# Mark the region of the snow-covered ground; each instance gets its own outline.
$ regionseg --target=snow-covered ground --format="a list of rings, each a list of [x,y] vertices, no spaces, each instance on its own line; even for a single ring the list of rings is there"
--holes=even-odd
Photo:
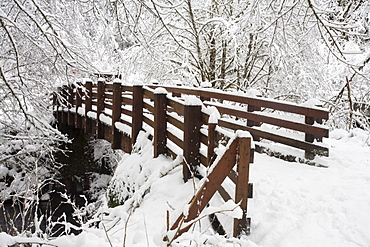
[[[359,130],[354,130],[350,133],[340,130],[331,131],[331,138],[324,140],[330,149],[330,158],[320,158],[329,168],[322,168],[284,161],[261,154],[256,154],[255,163],[251,165],[250,181],[254,183],[254,198],[249,200],[249,209],[248,216],[252,218],[251,234],[240,239],[220,236],[213,233],[206,218],[199,223],[187,233],[183,234],[172,246],[259,246],[263,247],[316,246],[341,246],[345,247],[358,246],[370,246],[370,140],[369,133]],[[99,228],[85,226],[82,233],[77,236],[64,236],[47,242],[50,244],[63,247],[128,246],[166,246],[162,240],[166,230],[166,212],[169,211],[171,223],[178,217],[193,194],[196,183],[190,181],[184,184],[182,178],[182,169],[179,165],[179,160],[174,160],[161,156],[153,160],[151,144],[143,138],[135,154],[124,156],[117,169],[112,187],[122,189],[121,197],[129,196],[124,205],[113,208],[104,206],[100,208],[101,215],[94,220],[99,221]],[[4,233],[0,233],[0,246],[6,246],[18,242],[44,242],[40,239],[8,236]],[[226,231],[230,234],[230,220],[226,220]],[[213,202],[217,204],[217,197]]]

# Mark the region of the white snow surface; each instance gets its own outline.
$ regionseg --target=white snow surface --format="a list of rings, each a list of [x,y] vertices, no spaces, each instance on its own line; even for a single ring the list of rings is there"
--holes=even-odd
[[[201,100],[195,96],[193,95],[185,95],[184,98],[184,104],[187,106],[202,106],[203,104]]]
[[[250,181],[254,183],[254,199],[249,199],[248,217],[252,217],[251,234],[238,239],[230,237],[232,219],[223,215],[219,218],[229,218],[224,225],[229,236],[225,237],[213,233],[206,218],[189,231],[181,236],[172,246],[220,246],[267,247],[310,247],[314,246],[327,247],[349,247],[370,246],[370,192],[370,140],[369,133],[356,129],[349,133],[342,130],[335,130],[330,133],[331,138],[324,140],[330,148],[330,157],[326,159],[327,169],[295,163],[291,163],[261,154],[255,153],[255,160],[250,169]],[[180,158],[174,161],[164,156],[152,159],[153,149],[145,135],[141,134],[132,154],[125,154],[118,166],[113,181],[123,181],[134,189],[129,198],[122,206],[111,208],[102,205],[100,212],[105,212],[104,216],[99,216],[101,221],[98,228],[84,226],[81,234],[60,237],[52,240],[43,240],[21,236],[13,237],[0,232],[0,246],[5,246],[20,242],[31,241],[40,243],[44,242],[61,247],[142,246],[167,246],[162,240],[166,230],[166,211],[170,212],[170,220],[172,224],[184,209],[194,193],[200,186],[199,181],[190,180],[185,184],[182,179],[182,170]],[[211,200],[213,206],[207,209],[216,211],[226,206],[217,204],[217,197]]]
[[[162,87],[158,87],[154,90],[154,94],[167,94],[168,93],[166,89]]]

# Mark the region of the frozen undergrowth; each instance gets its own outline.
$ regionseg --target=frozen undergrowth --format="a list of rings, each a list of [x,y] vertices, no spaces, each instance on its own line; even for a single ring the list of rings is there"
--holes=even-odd
[[[367,132],[355,129],[349,133],[345,131],[337,130],[331,132],[331,138],[324,140],[330,148],[330,158],[322,158],[329,168],[321,168],[283,161],[256,153],[255,162],[251,167],[250,181],[254,183],[254,198],[249,201],[249,215],[252,219],[251,235],[236,239],[215,234],[206,219],[197,224],[189,232],[182,235],[172,246],[279,246],[285,247],[294,246],[368,246],[370,242],[368,231],[370,227],[370,219],[367,214],[370,210],[370,195],[368,191],[370,184],[370,140]],[[135,148],[136,152],[131,155],[124,155],[118,166],[110,187],[119,189],[124,195],[128,195],[127,200],[122,200],[123,204],[114,208],[107,208],[107,201],[99,210],[100,214],[83,227],[83,232],[77,236],[64,236],[48,241],[49,244],[72,247],[117,246],[166,246],[162,239],[166,231],[166,211],[169,211],[172,223],[184,209],[194,192],[193,180],[183,184],[182,169],[179,165],[180,160],[172,160],[163,156],[153,159],[151,143],[141,134],[139,143]],[[19,242],[43,242],[38,238],[12,237],[0,232],[0,247]],[[224,215],[221,220],[226,223],[226,231],[230,233],[230,221]],[[129,192],[118,184],[123,181],[133,189]],[[93,227],[92,222],[98,222],[98,227]],[[217,204],[219,198],[214,198],[213,203]]]

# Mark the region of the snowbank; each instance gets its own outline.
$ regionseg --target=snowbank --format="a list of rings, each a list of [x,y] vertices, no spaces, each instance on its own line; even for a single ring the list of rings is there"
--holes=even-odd
[[[330,158],[325,158],[329,168],[322,168],[287,162],[261,154],[255,154],[255,163],[251,165],[250,181],[254,183],[254,198],[250,200],[248,216],[252,217],[251,235],[237,239],[230,237],[232,219],[228,220],[226,216],[219,216],[226,224],[225,229],[228,234],[227,238],[214,233],[206,217],[187,233],[183,234],[173,246],[244,246],[248,247],[331,246],[341,247],[368,246],[370,242],[368,231],[370,227],[370,195],[367,190],[370,186],[370,147],[369,134],[360,130],[355,130],[350,133],[336,130],[331,133],[332,138],[326,140],[331,152]],[[117,192],[121,199],[120,205],[114,208],[101,207],[100,214],[94,220],[99,222],[99,228],[84,226],[81,234],[77,236],[64,236],[48,242],[61,247],[130,246],[165,246],[162,240],[167,228],[166,215],[168,210],[171,224],[178,217],[193,194],[200,185],[197,180],[183,183],[180,159],[174,161],[163,156],[153,159],[151,142],[141,133],[132,155],[125,154],[118,166],[109,190]],[[1,232],[0,237],[0,246],[14,243],[15,239]],[[218,200],[216,197],[211,203],[217,204]]]

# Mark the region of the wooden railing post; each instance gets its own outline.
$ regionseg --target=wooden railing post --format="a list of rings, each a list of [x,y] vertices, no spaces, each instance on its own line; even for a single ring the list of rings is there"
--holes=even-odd
[[[305,150],[305,158],[308,159],[313,160],[315,155],[311,150]],[[315,120],[315,118],[310,116],[305,116],[305,123],[311,125],[313,125]],[[305,141],[308,142],[313,143],[314,141],[314,135],[305,133]]]
[[[122,84],[121,80],[117,79],[116,78],[113,82],[113,93],[112,120],[112,149],[119,149],[121,146],[121,139],[122,135],[121,132],[119,132],[115,126],[115,123],[119,121],[121,116],[121,107],[122,89],[121,84]]]
[[[85,133],[91,133],[92,131],[92,119],[88,117],[88,112],[92,110],[92,81],[90,80],[86,80],[85,83],[86,92],[85,99],[85,118],[84,125]]]
[[[162,92],[155,90],[154,97],[154,155],[155,159],[157,157],[161,154],[167,154],[167,113],[166,115],[167,107],[167,92]]]
[[[235,194],[235,202],[238,203],[240,202],[240,206],[243,212],[242,219],[234,219],[234,231],[233,233],[234,237],[239,237],[242,233],[249,234],[250,230],[250,222],[247,218],[247,210],[248,200],[249,190],[248,192],[249,186],[248,184],[249,180],[249,169],[251,161],[251,138],[245,137],[238,138],[237,157],[238,157],[237,162],[237,174],[238,172]]]
[[[74,116],[72,112],[71,111],[73,105],[74,97],[74,92],[73,85],[69,85],[68,88],[68,109],[67,122],[68,126],[74,126]]]
[[[82,118],[79,113],[79,109],[82,105],[82,88],[80,86],[82,85],[78,85],[78,87],[76,89],[76,109],[75,120],[75,124],[76,128],[81,129],[82,127]]]
[[[67,85],[63,85],[61,94],[62,104],[62,120],[61,122],[66,125],[68,124],[68,112],[65,111],[65,107],[68,107],[68,87]]]
[[[197,168],[200,163],[200,145],[201,135],[200,130],[202,122],[201,115],[201,105],[184,105],[184,143],[183,156],[185,161],[183,167],[183,178],[185,182],[192,177],[192,172],[196,177],[198,174]]]
[[[56,98],[56,112],[57,110],[56,118],[58,123],[61,123],[62,121],[62,113],[63,115],[62,111],[59,110],[59,107],[63,105],[61,104],[62,92],[62,87],[58,87],[57,90],[57,94],[55,94]]]
[[[217,123],[209,123],[208,126],[208,137],[207,162],[208,166],[211,166],[216,157],[214,149],[216,148],[216,129]]]
[[[100,78],[98,79],[97,90],[97,138],[99,139],[103,139],[104,137],[104,126],[102,122],[100,120],[100,114],[104,113],[105,92],[105,82],[104,78]]]
[[[132,130],[131,137],[131,144],[134,145],[136,141],[137,137],[139,133],[142,128],[143,118],[143,107],[144,109],[143,102],[144,91],[142,85],[134,85],[133,88],[133,96],[132,121],[132,125],[131,132]]]

